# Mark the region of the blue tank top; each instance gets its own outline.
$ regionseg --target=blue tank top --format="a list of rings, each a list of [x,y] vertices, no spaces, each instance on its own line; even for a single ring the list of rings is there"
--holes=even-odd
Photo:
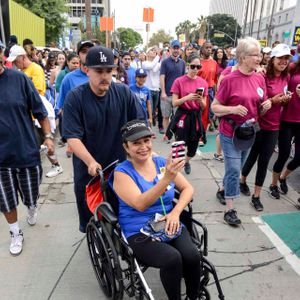
[[[121,198],[117,196],[119,203],[119,223],[123,231],[126,238],[131,236],[140,232],[140,230],[145,224],[155,213],[159,213],[163,215],[164,213],[160,198],[158,198],[156,202],[142,212],[135,209],[124,202]],[[148,181],[143,178],[134,168],[131,162],[127,160],[118,165],[115,170],[126,174],[131,177],[139,188],[142,193],[146,192],[148,190],[154,186],[159,180],[159,174],[163,174],[165,169],[166,161],[163,157],[152,157],[156,167],[157,175],[153,181]],[[174,198],[174,183],[172,182],[169,187],[163,195],[162,198],[165,207],[166,213],[169,213],[173,208],[172,202]],[[109,181],[110,186],[113,188],[112,176]]]

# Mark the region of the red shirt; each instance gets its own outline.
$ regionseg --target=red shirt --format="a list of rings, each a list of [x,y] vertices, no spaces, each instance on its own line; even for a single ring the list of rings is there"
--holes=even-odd
[[[209,88],[210,88],[214,87],[217,83],[218,79],[217,80],[218,69],[218,65],[216,61],[211,58],[207,59],[201,59],[201,63],[202,67],[199,71],[198,74],[198,76],[202,77],[203,79],[207,81]]]

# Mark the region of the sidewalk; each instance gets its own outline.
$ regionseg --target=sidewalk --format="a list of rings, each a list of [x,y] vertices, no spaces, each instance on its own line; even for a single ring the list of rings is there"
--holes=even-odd
[[[10,239],[8,230],[2,214],[0,218],[0,299],[7,300],[34,299],[106,299],[99,288],[90,261],[85,238],[78,230],[78,221],[72,181],[72,160],[65,157],[65,148],[57,148],[59,159],[64,169],[63,173],[53,179],[44,178],[41,187],[41,196],[39,200],[39,215],[37,225],[31,228],[25,221],[26,211],[23,205],[19,205],[19,221],[24,233],[25,242],[23,252],[19,257],[12,257],[8,250]],[[195,189],[194,206],[195,217],[207,225],[209,234],[209,260],[215,264],[226,299],[234,300],[267,299],[277,300],[281,299],[292,300],[299,299],[300,290],[299,281],[300,277],[260,229],[258,224],[251,219],[260,215],[249,204],[249,198],[242,196],[236,203],[236,208],[243,223],[239,228],[231,228],[223,222],[224,206],[220,205],[216,199],[215,194],[222,179],[224,165],[220,162],[212,160],[212,153],[205,153],[202,157],[198,156],[192,160],[192,172],[188,177]],[[262,195],[262,200],[265,208],[263,215],[297,211],[296,202],[299,195],[291,189],[287,196],[282,196],[280,200],[271,199],[267,193],[267,189],[272,175],[268,173]],[[166,299],[159,278],[158,270],[150,269],[146,273],[146,277],[156,299]],[[154,150],[164,156],[169,153],[171,146],[161,142],[161,135],[157,134]],[[215,286],[211,285],[209,289],[213,299],[217,299]],[[254,185],[254,169],[248,182],[252,189]],[[49,161],[44,161],[44,174],[50,168]]]

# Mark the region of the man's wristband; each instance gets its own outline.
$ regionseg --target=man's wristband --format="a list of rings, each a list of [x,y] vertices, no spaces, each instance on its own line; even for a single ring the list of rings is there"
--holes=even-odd
[[[45,139],[49,139],[54,140],[54,137],[52,133],[47,133],[49,134],[45,134],[44,137]]]

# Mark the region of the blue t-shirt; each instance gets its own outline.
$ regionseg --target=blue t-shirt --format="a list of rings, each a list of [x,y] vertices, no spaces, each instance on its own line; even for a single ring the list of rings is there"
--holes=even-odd
[[[59,95],[56,106],[57,110],[65,108],[64,107],[64,102],[69,91],[70,91],[76,87],[87,82],[88,82],[89,77],[85,74],[87,73],[82,72],[80,68],[68,73],[64,78],[61,84]]]
[[[136,119],[144,119],[144,111],[135,96],[126,85],[112,82],[110,88],[104,96],[100,97],[95,95],[92,91],[88,83],[82,85],[69,92],[66,98],[64,106],[63,123],[63,136],[66,138],[75,138],[80,139],[87,149],[97,162],[101,164],[103,168],[118,159],[122,161],[126,159],[125,152],[122,145],[121,127],[131,120]],[[74,181],[77,186],[85,186],[90,179],[87,167],[84,162],[74,155],[73,157],[74,177]]]
[[[135,84],[130,86],[130,89],[137,97],[145,111],[146,112],[147,112],[149,116],[149,112],[147,110],[147,101],[150,101],[150,92],[149,88],[145,86],[141,87],[137,86],[137,84]]]
[[[11,69],[6,69],[0,76],[0,167],[13,168],[25,168],[35,166],[40,164],[40,158],[39,147],[35,138],[32,115],[39,120],[43,119],[47,116],[47,112],[37,91],[32,82],[24,73]]]
[[[164,211],[159,197],[156,202],[142,212],[137,210],[125,203],[122,199],[117,196],[119,201],[119,214],[118,219],[125,236],[127,238],[135,234],[139,233],[141,228],[145,225],[148,220],[157,213],[164,214]],[[130,161],[126,160],[115,168],[115,170],[126,174],[131,177],[138,187],[142,193],[143,193],[152,188],[159,180],[158,176],[151,182],[146,180],[136,171],[134,167]],[[169,213],[173,208],[172,202],[174,198],[174,183],[171,183],[166,191],[162,197],[166,212]],[[152,157],[156,167],[157,174],[163,173],[164,168],[166,164],[166,159],[159,157]],[[111,176],[109,182],[110,185],[113,189],[113,176]]]
[[[136,69],[130,66],[128,69],[125,69],[128,77],[129,86],[135,84],[136,82],[135,75]]]
[[[165,75],[165,89],[167,96],[171,96],[173,94],[170,92],[173,82],[179,77],[185,75],[186,68],[184,60],[178,58],[177,61],[171,56],[170,57],[165,59],[162,61],[160,71],[160,75]]]

